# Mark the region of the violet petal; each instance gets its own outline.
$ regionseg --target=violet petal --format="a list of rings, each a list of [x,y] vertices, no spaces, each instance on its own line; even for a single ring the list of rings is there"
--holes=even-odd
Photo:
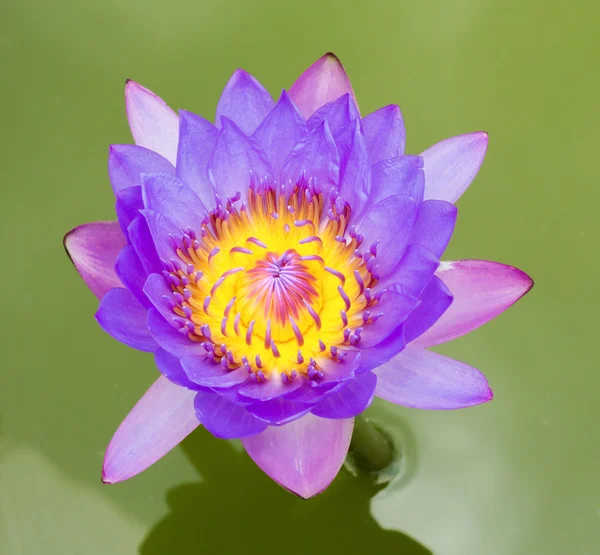
[[[220,126],[221,118],[225,117],[233,121],[246,135],[251,135],[257,128],[274,106],[274,103],[269,93],[257,79],[242,69],[237,69],[233,74],[224,89],[217,106],[215,123]]]
[[[304,137],[303,141],[296,146],[286,159],[283,165],[281,175],[281,182],[287,184],[289,179],[294,184],[298,182],[303,172],[308,172],[306,178],[316,178],[321,185],[332,185],[338,183],[340,166],[340,157],[326,121],[323,121],[318,127],[311,131]]]
[[[354,132],[352,136],[351,146],[346,157],[341,157],[340,164],[340,172],[339,189],[341,197],[348,202],[356,214],[358,215],[367,204],[369,200],[371,189],[371,170],[368,159],[368,156],[363,136],[360,130],[359,120],[356,120],[354,126]]]
[[[249,137],[240,130],[235,123],[223,116],[222,121],[222,129],[217,139],[214,151],[209,161],[208,168],[209,178],[223,201],[228,197],[235,197],[237,192],[241,192],[242,198],[246,198],[248,187],[251,181],[251,174],[257,181],[263,179],[268,183],[272,183],[273,178],[272,169],[266,155],[253,139]]]
[[[142,192],[145,207],[159,213],[176,226],[179,230],[198,229],[207,212],[205,207],[198,197],[188,186],[175,176],[159,173],[145,175],[143,179]]]
[[[369,406],[373,398],[377,381],[376,375],[372,372],[365,372],[347,383],[340,391],[329,396],[319,403],[311,410],[312,414],[319,417],[336,419],[353,417],[359,414]]]
[[[113,288],[102,298],[96,315],[96,319],[104,331],[119,341],[135,349],[148,352],[154,352],[158,347],[146,325],[147,312],[131,292],[123,288]]]
[[[176,446],[200,424],[196,417],[193,403],[196,392],[174,384],[161,375],[134,407],[116,431],[106,451],[101,480],[106,483],[116,483],[132,477],[146,469]]]
[[[392,331],[383,341],[372,347],[361,349],[361,357],[359,366],[356,371],[357,375],[373,369],[381,365],[390,360],[404,349],[406,344],[404,337],[404,332],[403,325],[400,325]]]
[[[368,115],[362,119],[362,126],[369,155],[370,164],[373,165],[381,161],[398,157],[404,155],[405,143],[405,130],[402,115],[399,107],[395,105],[387,105]]]
[[[409,316],[404,324],[404,334],[406,342],[409,343],[427,331],[444,314],[451,304],[453,300],[452,294],[441,279],[434,276],[423,291],[420,296],[421,303]]]
[[[269,427],[259,435],[243,439],[242,442],[249,455],[262,470],[281,486],[304,498],[309,498],[321,492],[328,487],[339,471],[347,454],[353,430],[353,419],[334,420],[330,419],[322,419],[308,413],[300,419],[281,427]]]
[[[408,346],[404,351],[392,360],[374,371],[378,378],[375,394],[379,397],[393,403],[415,408],[431,410],[446,410],[463,408],[483,403],[492,399],[493,395],[486,379],[481,372],[459,361],[416,347]]]
[[[402,286],[410,294],[418,297],[429,282],[440,264],[439,259],[428,250],[420,245],[409,245],[406,249],[400,261],[390,273],[383,279],[379,281],[378,287],[384,287],[390,284],[396,284]]]
[[[208,177],[208,162],[214,149],[219,131],[212,123],[193,113],[182,110],[179,112],[180,118],[179,139],[177,155],[176,176],[193,190],[207,208],[212,209],[215,201],[215,190]]]
[[[133,219],[127,230],[127,235],[139,258],[142,266],[148,275],[153,272],[160,272],[163,268],[158,255],[150,229],[144,217],[141,213]]]
[[[421,205],[409,242],[411,244],[419,244],[426,248],[438,257],[441,257],[447,246],[451,238],[455,226],[457,214],[457,210],[456,206],[449,202],[436,200],[427,200]]]
[[[182,237],[182,230],[157,211],[149,209],[143,209],[141,213],[148,226],[156,252],[159,258],[167,261],[176,256],[176,252]]]
[[[147,325],[151,333],[157,344],[171,354],[178,357],[193,355],[200,355],[206,352],[200,343],[196,341],[192,341],[187,335],[182,334],[169,324],[161,314],[155,309],[149,309],[147,317]]]
[[[279,178],[284,161],[293,149],[305,136],[308,130],[304,119],[285,91],[283,91],[280,98],[274,108],[266,117],[254,133],[253,137],[269,158],[272,166],[274,176]]]
[[[254,402],[254,400],[267,401],[281,396],[288,395],[304,385],[304,380],[300,378],[291,379],[286,382],[283,381],[280,374],[273,372],[264,382],[250,382],[241,387],[238,391],[239,394],[249,399],[249,402]]]
[[[362,349],[372,347],[384,341],[411,313],[420,303],[419,298],[411,294],[403,287],[397,284],[393,284],[384,288],[380,294],[380,299],[372,310],[373,314],[381,314],[375,322],[365,325],[360,337],[359,347]]]
[[[205,353],[200,355],[182,357],[181,362],[183,369],[190,381],[205,387],[226,388],[244,383],[249,379],[248,373],[243,367],[233,370],[225,370]]]
[[[392,195],[398,194],[407,195],[415,199],[420,203],[423,198],[425,179],[423,169],[423,162],[421,157],[408,155],[379,162],[372,167],[372,186],[369,198],[369,206],[375,204],[381,200]]]
[[[307,122],[308,128],[312,130],[319,126],[326,119],[332,135],[335,135],[344,128],[359,117],[358,109],[355,104],[349,93],[347,93],[337,99],[326,104],[313,113]]]
[[[128,228],[135,218],[140,214],[140,210],[143,209],[143,203],[141,186],[134,186],[119,191],[116,195],[116,213],[122,232],[126,235],[128,235]]]
[[[160,348],[154,353],[156,366],[163,376],[176,385],[190,389],[198,390],[201,388],[189,380],[181,365],[179,358],[167,352],[166,350]]]
[[[417,201],[406,195],[394,195],[384,199],[370,208],[366,213],[358,231],[364,235],[363,249],[369,249],[371,245],[378,242],[375,268],[380,275],[384,276],[397,265],[406,247],[411,234],[417,211]]]
[[[140,175],[144,173],[164,173],[173,175],[175,171],[173,164],[156,152],[140,146],[127,144],[123,145],[110,145],[109,153],[108,166],[109,176],[114,193],[117,194],[125,189],[133,187],[139,187],[142,183]]]
[[[215,393],[207,391],[199,391],[196,395],[194,402],[197,417],[208,431],[216,437],[224,439],[243,438],[261,433],[267,427],[267,423],[256,418],[243,407],[232,401]]]
[[[144,285],[147,275],[142,266],[138,256],[132,245],[127,245],[120,251],[115,263],[115,270],[120,280],[126,288],[134,294],[136,298],[145,308],[149,308],[151,304],[143,291]]]

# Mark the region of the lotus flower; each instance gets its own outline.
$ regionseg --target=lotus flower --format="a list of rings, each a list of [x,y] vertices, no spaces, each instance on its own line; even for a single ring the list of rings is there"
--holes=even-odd
[[[418,156],[404,155],[405,135],[400,109],[392,104],[361,118],[351,84],[338,58],[328,53],[307,69],[276,103],[256,78],[238,69],[228,82],[217,105],[215,124],[188,111],[173,112],[161,98],[131,80],[125,90],[127,117],[136,145],[111,145],[108,164],[118,221],[83,224],[66,234],[65,247],[88,287],[101,299],[96,319],[104,331],[131,348],[153,353],[160,376],[124,420],[106,450],[103,482],[115,483],[138,474],[172,449],[200,424],[218,438],[240,438],[250,457],[276,482],[306,499],[324,490],[338,473],[349,447],[354,417],[368,407],[375,395],[393,403],[423,409],[457,409],[490,401],[493,394],[484,376],[475,368],[427,350],[477,328],[509,307],[533,286],[530,277],[514,267],[478,260],[439,262],[455,227],[457,210],[454,204],[471,183],[483,161],[489,139],[480,131],[443,140]]]

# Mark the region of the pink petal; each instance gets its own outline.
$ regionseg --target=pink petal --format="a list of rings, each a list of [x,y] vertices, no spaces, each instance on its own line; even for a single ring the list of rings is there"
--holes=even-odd
[[[454,202],[459,198],[472,182],[481,167],[487,149],[488,135],[484,132],[476,132],[446,139],[434,145],[421,154],[424,161],[425,183],[425,189],[424,200],[433,199]]]
[[[414,344],[426,347],[446,342],[463,335],[479,327],[494,318],[512,305],[531,289],[533,281],[528,275],[516,268],[495,262],[476,260],[463,260],[451,262],[442,262],[436,274],[446,285],[454,296],[454,300],[450,307],[431,328],[415,340]]]
[[[119,427],[112,439],[105,454],[102,476],[103,483],[115,483],[125,480],[138,474],[150,466],[176,446],[200,424],[195,415],[194,400],[196,392],[176,385],[161,375],[138,402]]]
[[[265,431],[258,435],[242,439],[246,451],[259,467],[275,481],[287,489],[304,498],[308,498],[318,494],[328,487],[339,471],[347,454],[352,434],[354,421],[352,418],[339,420],[318,418],[310,413],[301,418],[283,426],[269,426]]]
[[[176,164],[179,126],[179,119],[176,113],[168,107],[162,99],[134,81],[128,80],[126,84],[125,93],[126,110],[130,128],[136,144],[154,151],[161,155],[174,165]]]
[[[303,72],[289,90],[289,96],[299,109],[306,120],[320,107],[348,93],[356,104],[356,99],[348,77],[339,59],[332,53],[327,53]]]
[[[102,298],[106,292],[115,287],[122,287],[122,283],[117,276],[114,269],[116,258],[122,247],[126,246],[126,240],[121,230],[118,222],[107,221],[84,224],[73,229],[66,234],[63,241],[66,250],[73,263],[88,287],[98,298]]]
[[[373,371],[377,376],[376,395],[390,402],[409,407],[430,410],[449,410],[469,407],[489,401],[494,396],[483,374],[476,369],[456,360],[416,347],[407,346],[398,356]]]

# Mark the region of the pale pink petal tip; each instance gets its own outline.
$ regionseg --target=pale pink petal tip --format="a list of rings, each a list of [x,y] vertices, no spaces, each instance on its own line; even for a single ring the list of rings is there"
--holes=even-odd
[[[289,96],[307,120],[318,108],[348,93],[356,104],[356,98],[349,79],[342,64],[335,54],[327,53],[310,66],[296,81],[289,90]]]
[[[425,189],[424,196],[425,200],[434,199],[447,201],[452,203],[456,202],[473,181],[481,166],[487,151],[488,141],[488,133],[480,131],[449,138],[439,142],[428,149],[421,154],[424,162],[425,182]]]
[[[354,423],[354,419],[324,419],[308,414],[299,419],[280,427],[270,426],[262,433],[242,440],[246,451],[259,467],[276,482],[286,489],[305,499],[315,496],[327,488],[340,470],[349,449]]]
[[[115,261],[119,252],[127,244],[118,222],[107,221],[83,224],[73,229],[64,236],[63,243],[68,255],[86,284],[98,298],[102,298],[106,292],[115,287],[123,287],[114,270]]]
[[[175,165],[176,163],[179,128],[179,119],[177,114],[159,97],[147,89],[132,80],[127,80],[125,90],[125,98],[127,115],[131,131],[136,144],[157,152]]]
[[[109,484],[119,482],[135,476],[153,464],[177,445],[200,424],[196,417],[194,406],[195,392],[174,384],[161,375],[141,398],[116,431],[106,451],[102,473],[102,482]]]
[[[415,340],[414,344],[426,347],[443,343],[466,334],[496,317],[515,303],[533,287],[534,283],[531,277],[521,270],[515,267],[495,262],[480,260],[462,260],[442,263],[436,274],[450,290],[454,297],[452,305],[429,330]]]

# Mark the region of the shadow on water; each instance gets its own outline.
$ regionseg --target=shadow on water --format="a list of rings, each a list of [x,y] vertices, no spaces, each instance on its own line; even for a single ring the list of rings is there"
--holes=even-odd
[[[430,551],[411,538],[397,531],[382,529],[370,514],[370,500],[381,488],[372,484],[367,478],[354,478],[343,470],[326,493],[308,501],[298,498],[274,484],[243,452],[238,452],[227,442],[215,440],[205,430],[199,429],[184,441],[181,447],[203,479],[200,483],[184,484],[166,492],[170,513],[152,528],[140,547],[140,555],[163,555],[167,553],[217,553],[252,552],[258,547],[263,554],[284,553],[288,555],[325,552],[363,555],[367,550],[404,555],[431,555]]]

